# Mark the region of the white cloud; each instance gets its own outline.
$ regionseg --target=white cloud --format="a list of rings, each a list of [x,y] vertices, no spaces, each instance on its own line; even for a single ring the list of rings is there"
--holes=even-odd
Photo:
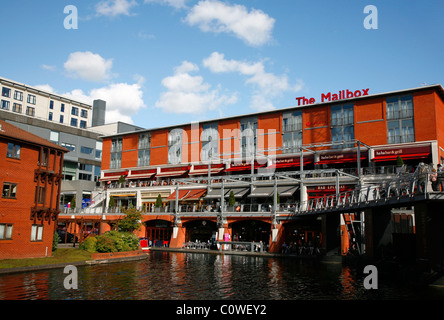
[[[144,3],[158,3],[174,7],[174,8],[179,9],[186,8],[186,4],[184,3],[188,0],[144,0]]]
[[[69,55],[68,60],[64,64],[65,71],[71,76],[80,78],[89,81],[101,81],[109,79],[111,77],[112,59],[107,60],[102,57],[98,54],[97,54],[88,51],[84,52],[74,52]]]
[[[272,38],[271,34],[274,26],[275,20],[260,10],[252,9],[249,13],[247,7],[237,4],[231,5],[218,1],[204,0],[197,3],[190,11],[185,19],[187,23],[193,26],[196,25],[204,32],[227,33],[231,33],[251,46],[260,46],[270,41]]]
[[[226,60],[223,53],[213,52],[209,57],[203,60],[203,65],[215,73],[222,73],[235,72],[248,77],[245,82],[247,84],[253,85],[255,91],[252,98],[251,105],[252,108],[260,110],[273,109],[273,105],[270,100],[286,92],[295,92],[300,91],[303,85],[302,81],[298,80],[296,84],[292,85],[289,82],[287,75],[277,75],[265,71],[265,67],[263,62],[245,62],[234,60]]]
[[[43,64],[41,67],[46,70],[50,71],[54,71],[56,70],[56,66],[52,65],[49,65]]]
[[[136,84],[120,83],[111,84],[104,87],[93,89],[86,95],[82,90],[78,89],[72,91],[64,94],[65,96],[92,104],[93,100],[100,99],[106,101],[106,117],[105,119],[106,123],[112,123],[118,121],[130,123],[133,123],[131,116],[135,115],[141,109],[145,107],[143,99],[143,92],[141,86],[144,80],[143,78],[139,77],[139,81]]]
[[[237,99],[235,95],[229,96],[221,95],[218,89],[211,90],[211,85],[205,82],[201,76],[196,76],[190,75],[190,72],[195,72],[199,70],[198,66],[185,60],[179,67],[175,68],[175,75],[167,77],[162,80],[162,85],[168,90],[162,93],[155,106],[168,113],[176,113],[181,114],[188,113],[197,114],[206,112],[208,110],[213,110],[221,106],[235,103]]]
[[[120,15],[127,15],[127,16],[131,15],[130,11],[132,7],[136,6],[138,3],[134,0],[103,0],[96,5],[96,9],[97,15],[109,16],[114,17]]]

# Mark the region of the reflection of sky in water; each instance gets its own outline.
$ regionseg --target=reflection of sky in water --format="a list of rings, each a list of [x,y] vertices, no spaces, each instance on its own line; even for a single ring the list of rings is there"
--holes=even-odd
[[[152,252],[146,260],[126,263],[78,267],[78,290],[66,290],[63,285],[64,276],[63,268],[44,271],[5,275],[0,276],[0,300],[35,300],[39,299],[54,300],[76,299],[89,300],[218,300],[222,299],[263,300],[324,300],[411,299],[444,298],[444,289],[433,287],[420,287],[408,284],[404,278],[382,277],[378,280],[379,290],[366,290],[363,286],[364,275],[356,270],[336,263],[323,263],[285,258],[279,259],[248,256],[189,253]]]

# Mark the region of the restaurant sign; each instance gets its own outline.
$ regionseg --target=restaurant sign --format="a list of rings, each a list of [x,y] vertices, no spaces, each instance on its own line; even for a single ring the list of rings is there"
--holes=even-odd
[[[341,90],[337,93],[327,92],[329,93],[322,93],[321,96],[321,102],[327,102],[346,99],[357,98],[363,96],[367,96],[368,94],[369,88],[365,89],[352,91],[348,90]],[[300,97],[297,97],[296,99],[298,103],[298,106],[309,104],[313,104],[316,103],[316,99],[312,97],[311,98],[307,98],[304,96]]]

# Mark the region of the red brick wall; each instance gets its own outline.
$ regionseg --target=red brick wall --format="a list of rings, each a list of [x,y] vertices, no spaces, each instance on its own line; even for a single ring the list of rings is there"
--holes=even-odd
[[[34,206],[36,182],[34,180],[34,172],[38,167],[39,148],[21,144],[21,150],[20,159],[10,159],[6,157],[7,141],[1,139],[0,144],[0,188],[3,188],[3,182],[17,183],[17,193],[15,199],[8,199],[4,198],[0,194],[0,223],[13,224],[12,240],[0,240],[0,259],[22,258],[29,257],[41,257],[52,255],[52,245],[54,229],[54,222],[50,220],[36,221],[36,224],[43,224],[43,237],[42,241],[31,241],[31,227],[34,222],[31,219],[31,207]],[[51,186],[49,185],[46,192],[46,206],[49,207],[52,203],[54,209],[58,203],[57,192],[57,187],[55,184],[51,203]],[[48,160],[50,165],[50,169],[53,169],[54,161],[54,153]],[[56,159],[56,172],[57,174],[61,159],[59,154]]]

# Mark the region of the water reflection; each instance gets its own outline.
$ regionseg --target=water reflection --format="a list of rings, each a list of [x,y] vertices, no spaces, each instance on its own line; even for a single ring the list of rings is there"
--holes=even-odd
[[[66,290],[63,286],[64,274],[62,269],[6,275],[0,276],[0,300],[34,300],[38,299],[57,300],[130,300],[218,300],[222,299],[263,300],[300,300],[339,299],[343,300],[366,299],[392,299],[443,298],[443,291],[436,288],[403,286],[395,281],[379,283],[379,290],[364,290],[362,272],[337,264],[328,264],[311,261],[244,256],[190,253],[152,252],[146,260],[135,262],[92,266],[78,267],[78,290]]]

